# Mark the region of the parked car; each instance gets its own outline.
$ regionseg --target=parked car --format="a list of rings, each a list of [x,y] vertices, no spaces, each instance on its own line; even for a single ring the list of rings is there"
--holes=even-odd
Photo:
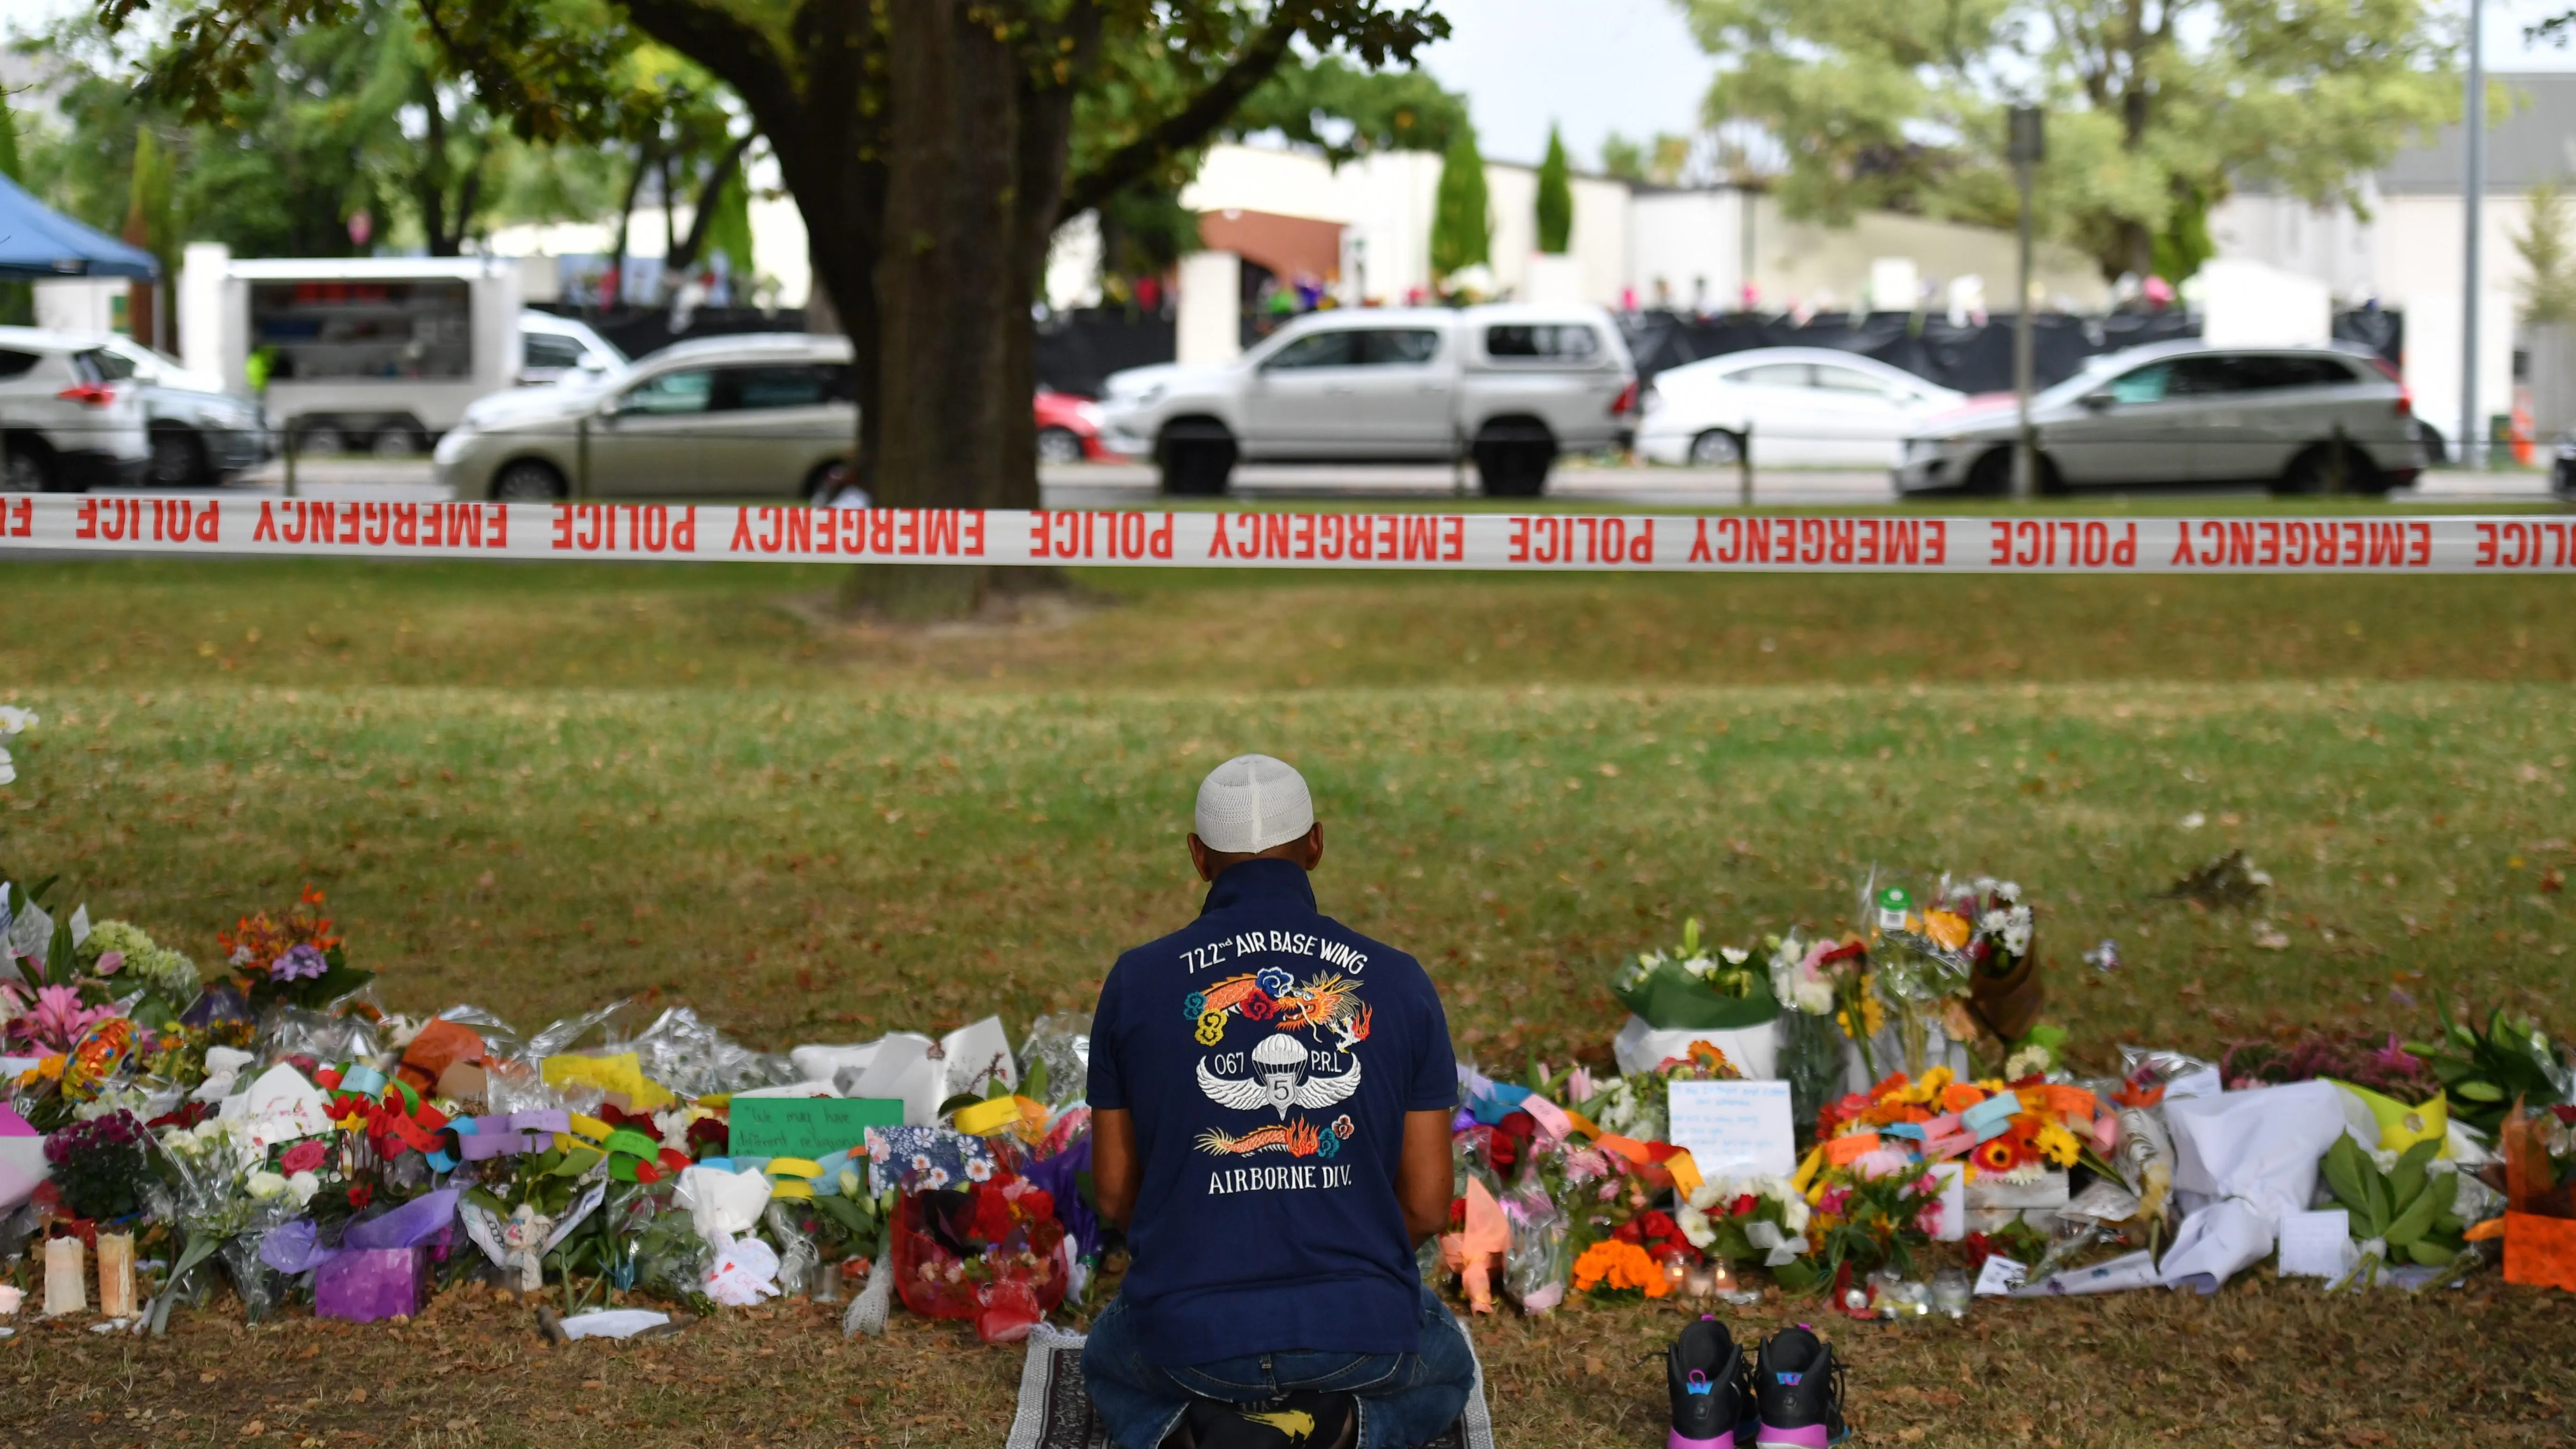
[[[29,328],[0,327],[0,451],[0,492],[80,491],[103,485],[130,485],[141,480],[149,457],[142,392],[125,360],[100,350],[93,338]]]
[[[107,334],[94,340],[99,352],[125,363],[141,394],[150,453],[145,477],[159,487],[213,487],[261,464],[276,453],[274,434],[258,402],[226,392],[218,379],[189,372],[182,362],[128,337]]]
[[[2552,473],[2552,492],[2562,500],[2576,501],[2576,429],[2572,429],[2558,437],[2553,450]]]
[[[1635,450],[1650,462],[1729,467],[1743,459],[1749,446],[1754,464],[1891,467],[1900,461],[1904,443],[1923,419],[1961,406],[1967,396],[1871,358],[1825,348],[1755,348],[1666,369],[1644,390]]]
[[[2427,464],[2407,390],[2393,367],[2357,345],[2221,349],[2185,340],[2138,348],[2095,358],[2081,373],[2032,399],[2043,489],[2208,483],[2267,483],[2281,492],[2378,492],[2413,481]],[[2008,491],[2017,425],[2015,405],[2001,400],[1927,420],[1909,441],[1894,478],[1901,495],[1956,491],[1992,494]]]
[[[1633,362],[1610,316],[1598,308],[1495,305],[1457,309],[1358,309],[1321,311],[1297,319],[1232,363],[1219,366],[1159,365],[1112,374],[1102,405],[1107,446],[1121,452],[1154,456],[1167,494],[1221,495],[1237,461],[1436,461],[1470,453],[1487,495],[1537,497],[1557,456],[1625,443],[1637,390]]]
[[[581,320],[532,309],[520,313],[522,357],[518,383],[523,386],[553,384],[581,374],[605,374],[629,363],[626,354]]]
[[[1066,464],[1087,461],[1110,461],[1119,456],[1104,444],[1101,434],[1103,414],[1100,405],[1092,399],[1040,388],[1034,394],[1037,460],[1042,464]]]
[[[476,401],[434,451],[435,477],[458,498],[530,502],[572,497],[737,496],[811,498],[837,491],[840,469],[853,448],[858,418],[850,378],[851,347],[847,337],[793,333],[732,335],[679,342],[615,371],[550,387],[501,392]]]

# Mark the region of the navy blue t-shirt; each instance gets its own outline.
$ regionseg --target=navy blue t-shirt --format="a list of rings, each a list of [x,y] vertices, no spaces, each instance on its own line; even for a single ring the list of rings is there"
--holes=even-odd
[[[1444,1010],[1418,961],[1320,914],[1303,868],[1270,858],[1241,862],[1220,874],[1190,927],[1123,954],[1105,981],[1093,1026],[1088,1093],[1093,1108],[1132,1112],[1143,1177],[1128,1236],[1133,1260],[1121,1291],[1146,1358],[1167,1368],[1275,1351],[1415,1352],[1419,1277],[1396,1189],[1406,1112],[1453,1108],[1458,1086]]]

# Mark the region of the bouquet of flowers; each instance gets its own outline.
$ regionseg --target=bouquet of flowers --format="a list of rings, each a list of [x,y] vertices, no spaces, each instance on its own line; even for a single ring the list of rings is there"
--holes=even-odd
[[[319,913],[325,896],[308,884],[295,905],[279,917],[263,911],[240,919],[234,929],[217,934],[232,972],[231,982],[254,1014],[264,1014],[269,1007],[281,1004],[319,1011],[371,982],[373,974],[348,966],[341,937],[332,933],[333,921]]]
[[[45,1138],[44,1154],[62,1209],[74,1218],[103,1221],[132,1217],[142,1210],[150,1173],[146,1152],[148,1135],[141,1123],[128,1112],[120,1111],[71,1124]]]
[[[2446,1009],[2437,1007],[2443,1027],[2442,1039],[2435,1044],[2409,1044],[2407,1050],[2426,1059],[2450,1100],[2450,1116],[2493,1138],[2517,1098],[2535,1106],[2556,1105],[2576,1100],[2576,1075],[2552,1048],[2549,1038],[2532,1020],[2507,1018],[2501,1009],[2492,1012],[2482,1032],[2466,1022],[2454,1022]]]
[[[1612,975],[1612,993],[1650,1027],[1659,1030],[1730,1030],[1762,1025],[1774,1019],[1779,1009],[1763,970],[1750,964],[1750,951],[1730,946],[1709,950],[1702,945],[1699,920],[1686,920],[1681,943],[1673,951],[1650,950],[1629,959]]]
[[[1865,901],[1871,928],[1870,952],[1878,991],[1893,1009],[1903,1072],[1919,1076],[1932,1064],[1933,1036],[1967,991],[1975,968],[1965,953],[1966,925],[1947,912],[1920,913],[1910,892],[1900,885],[1876,889],[1874,879]]]
[[[973,1319],[986,1342],[1016,1341],[1063,1300],[1069,1286],[1065,1228],[1057,1221],[1053,1195],[1016,1172],[1021,1157],[1006,1145],[997,1145],[990,1155],[967,1156],[955,1178],[936,1162],[919,1174],[906,1174],[888,1237],[897,1294],[910,1309],[926,1316]]]
[[[256,1254],[266,1233],[295,1216],[320,1188],[308,1170],[292,1178],[274,1169],[271,1149],[255,1140],[249,1123],[213,1119],[194,1127],[165,1129],[156,1137],[165,1171],[150,1193],[154,1216],[177,1227],[184,1236],[182,1249],[151,1315],[156,1326],[165,1323],[170,1303],[189,1274],[209,1258],[219,1255],[255,1322],[274,1302],[273,1279]]]
[[[1811,1246],[1806,1234],[1814,1212],[1808,1200],[1790,1180],[1774,1176],[1755,1176],[1737,1180],[1715,1179],[1704,1181],[1678,1204],[1674,1217],[1685,1238],[1705,1255],[1734,1263],[1764,1265],[1785,1288],[1795,1292],[1813,1286],[1817,1274],[1805,1257]]]
[[[1671,1293],[1673,1285],[1662,1264],[1636,1243],[1618,1239],[1604,1239],[1583,1250],[1573,1264],[1573,1286],[1575,1291],[1606,1299],[1661,1298]]]
[[[1774,995],[1782,1006],[1776,1070],[1791,1086],[1793,1119],[1802,1138],[1808,1136],[1820,1109],[1841,1094],[1845,1076],[1846,1022],[1857,1022],[1861,1041],[1876,1031],[1880,1010],[1868,984],[1866,955],[1856,942],[1809,942],[1796,930],[1766,940],[1767,964]]]
[[[130,1012],[140,1022],[159,1029],[173,1027],[202,991],[198,966],[183,953],[158,944],[140,928],[121,920],[99,922],[75,948],[75,955],[96,987],[84,989],[84,997],[101,1000],[140,994]]]
[[[1965,997],[1959,997],[1950,1035],[1968,1041],[1983,1033],[2008,1046],[2029,1037],[2045,1000],[2045,987],[2038,977],[2034,949],[2035,916],[2016,883],[1981,875],[1961,883],[1944,874],[1924,915],[1923,931],[1945,950],[1964,958],[1968,966]]]

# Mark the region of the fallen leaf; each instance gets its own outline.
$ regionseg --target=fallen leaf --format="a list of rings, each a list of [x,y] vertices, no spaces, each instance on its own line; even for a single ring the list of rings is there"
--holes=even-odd
[[[253,1419],[241,1426],[239,1433],[241,1437],[250,1438],[258,1437],[265,1432],[265,1426],[263,1420]]]
[[[1900,1431],[1897,1436],[1900,1441],[1908,1443],[1920,1442],[1925,1436],[1927,1430],[1920,1425],[1908,1427]]]

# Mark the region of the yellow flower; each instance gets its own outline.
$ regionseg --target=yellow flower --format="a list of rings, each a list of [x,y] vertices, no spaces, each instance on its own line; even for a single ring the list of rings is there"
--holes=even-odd
[[[1924,1106],[1937,1102],[1942,1092],[1953,1079],[1949,1067],[1936,1065],[1925,1071],[1921,1077],[1908,1086],[1892,1094],[1890,1100],[1902,1104]]]
[[[2054,1163],[2060,1166],[2072,1166],[2080,1155],[2080,1146],[2070,1131],[2060,1123],[2051,1122],[2040,1129],[2033,1137],[2033,1145]]]
[[[1879,1000],[1873,994],[1864,998],[1863,1007],[1867,1033],[1874,1038],[1885,1029],[1885,1011]]]
[[[1956,952],[1966,947],[1971,931],[1970,923],[1962,916],[1944,910],[1931,910],[1925,914],[1925,933],[1947,950]]]

